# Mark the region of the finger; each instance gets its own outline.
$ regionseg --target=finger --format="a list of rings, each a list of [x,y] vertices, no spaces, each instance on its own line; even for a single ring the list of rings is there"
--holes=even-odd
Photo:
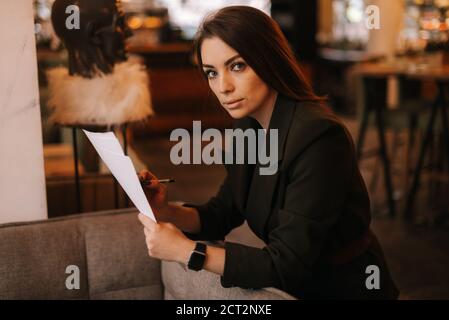
[[[151,176],[148,175],[144,176],[139,176],[140,183],[148,190],[157,190],[162,186],[163,186],[155,176],[149,177]]]
[[[154,191],[161,191],[164,187],[164,185],[157,180],[151,180],[146,186],[149,190]]]
[[[149,171],[146,171],[145,173],[145,177],[147,180],[148,181],[158,181],[158,177],[156,175]]]
[[[154,229],[154,228],[156,224],[152,219],[140,213],[139,213],[138,217],[141,223],[147,228],[151,230]]]
[[[148,249],[150,249],[152,246],[152,239],[150,231],[147,230],[149,229],[144,228],[145,239],[145,243]]]
[[[138,176],[139,180],[141,183],[145,183],[151,181],[151,177],[148,173],[148,171],[144,170],[143,170],[139,172]]]
[[[160,181],[154,180],[145,180],[143,183],[145,188],[148,190],[153,191],[157,191],[161,188],[162,184],[158,182]]]
[[[154,174],[147,170],[146,169],[143,173],[145,180],[157,180],[157,178]]]
[[[157,179],[157,178],[151,171],[147,170],[145,170],[145,174],[150,178],[153,179]]]
[[[138,217],[141,222],[143,225],[151,230],[156,224],[152,219],[141,213],[139,213]]]

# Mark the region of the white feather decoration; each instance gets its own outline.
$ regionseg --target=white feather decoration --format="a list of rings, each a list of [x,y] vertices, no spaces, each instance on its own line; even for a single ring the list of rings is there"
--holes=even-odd
[[[148,73],[143,65],[129,61],[115,65],[112,74],[102,75],[91,79],[69,75],[68,68],[60,67],[47,71],[49,93],[48,106],[52,113],[49,120],[55,123],[62,124],[107,125],[109,126],[142,120],[154,114],[151,101]]]

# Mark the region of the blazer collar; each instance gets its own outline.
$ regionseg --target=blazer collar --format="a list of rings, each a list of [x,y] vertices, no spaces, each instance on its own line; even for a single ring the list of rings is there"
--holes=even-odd
[[[290,126],[292,121],[295,110],[296,101],[290,98],[280,94],[278,94],[275,105],[270,121],[268,130],[273,129],[278,129],[278,160],[280,161],[284,158],[285,144]],[[271,137],[267,133],[267,138]]]
[[[264,238],[264,231],[267,219],[272,209],[273,196],[275,192],[284,156],[286,141],[295,110],[296,101],[280,94],[278,94],[268,129],[278,129],[278,169],[276,173],[272,175],[260,175],[259,168],[260,164],[252,165],[247,164],[241,165],[231,165],[229,171],[232,186],[237,207],[244,213],[252,230],[260,237]],[[243,129],[251,128],[256,129],[262,128],[255,120],[243,119],[236,123],[237,127]],[[267,140],[271,136],[267,131]],[[269,146],[269,140],[266,145]]]

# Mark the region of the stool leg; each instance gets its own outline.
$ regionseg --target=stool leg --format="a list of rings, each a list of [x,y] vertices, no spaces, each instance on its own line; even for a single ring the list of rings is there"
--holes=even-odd
[[[113,177],[114,183],[114,204],[116,209],[120,208],[119,207],[119,198],[118,200],[119,194],[119,186],[117,180],[114,178]]]
[[[118,209],[120,205],[119,200],[119,185],[116,179],[114,178],[113,177],[114,183],[114,203],[115,209]]]
[[[445,177],[444,163],[445,159],[444,152],[445,145],[444,140],[443,133],[439,133],[438,135],[437,150],[438,150],[437,155],[438,160],[437,161],[437,172],[439,177],[436,182],[436,193],[435,197],[438,203],[438,205],[440,208],[442,204],[441,201],[442,197],[441,188],[444,184],[441,179],[438,179],[441,177]]]
[[[72,128],[73,149],[74,155],[75,177],[76,197],[77,213],[81,213],[81,208],[80,189],[80,180],[78,166],[78,161],[79,163],[78,156],[77,137],[77,133],[76,128]]]
[[[417,116],[416,114],[412,114],[409,118],[408,146],[407,149],[407,161],[405,179],[405,189],[407,189],[409,185],[409,179],[412,168],[413,159],[413,153],[412,148],[415,143],[415,132],[417,125]]]
[[[429,144],[429,155],[427,160],[428,162],[428,170],[429,174],[428,176],[429,178],[427,182],[428,186],[428,197],[427,202],[428,200],[428,206],[432,206],[434,201],[433,197],[434,193],[434,189],[435,183],[434,184],[435,166],[435,137],[433,133],[432,134]]]
[[[370,191],[373,192],[376,190],[378,181],[379,179],[379,166],[378,157],[376,157],[376,160],[375,165],[373,171],[373,175],[370,184]],[[391,154],[391,159],[395,159],[396,158],[398,146],[400,143],[398,142],[400,138],[399,139],[399,134],[397,130],[394,130],[394,134],[392,150],[391,149],[392,156]]]
[[[393,197],[393,191],[391,179],[390,163],[388,158],[386,145],[384,120],[383,118],[382,107],[376,106],[376,120],[378,133],[379,137],[381,156],[383,162],[384,172],[384,177],[387,196],[389,207],[389,215],[394,218],[395,215],[395,205]]]
[[[424,162],[425,155],[432,135],[434,124],[436,116],[441,99],[441,94],[440,92],[432,107],[431,115],[429,120],[424,138],[421,146],[417,164],[415,172],[413,178],[412,183],[407,199],[404,212],[404,217],[407,221],[412,219],[412,209],[415,197],[420,180],[421,173]]]
[[[361,125],[359,129],[358,140],[357,138],[356,154],[357,160],[360,161],[362,151],[366,134],[366,133],[368,122],[370,111],[365,108],[363,112]]]
[[[442,112],[442,116],[443,138],[443,145],[445,146],[446,154],[446,160],[447,164],[448,174],[449,176],[449,139],[448,108],[447,101],[445,95],[445,90],[444,85],[443,83],[439,83],[440,90],[442,93],[442,107],[441,105]],[[442,148],[442,153],[444,153],[443,149]]]
[[[124,142],[124,154],[127,155],[128,155],[128,151],[127,134],[127,125],[126,123],[123,127],[122,131]]]
[[[379,159],[377,156],[375,159],[375,163],[373,167],[371,180],[369,185],[369,189],[372,194],[374,194],[376,190],[378,182],[379,174]]]
[[[448,114],[447,109],[448,107],[446,102],[445,95],[444,84],[440,83],[439,82],[440,90],[442,93],[442,98],[441,96],[442,101],[441,106],[442,120],[443,133],[444,139],[444,143],[446,147],[447,157],[446,156],[449,165],[449,133]]]
[[[124,153],[127,157],[128,153],[127,135],[127,125],[126,123],[123,127],[122,131],[124,143]],[[125,207],[126,209],[129,205],[129,201],[127,196],[125,192],[124,196],[125,198]]]

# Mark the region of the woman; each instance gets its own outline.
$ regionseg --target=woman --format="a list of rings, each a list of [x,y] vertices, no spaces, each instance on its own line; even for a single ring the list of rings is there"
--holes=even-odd
[[[141,179],[153,179],[147,190],[149,201],[160,223],[155,223],[142,215],[138,215],[145,228],[146,241],[150,256],[188,264],[193,269],[204,269],[220,275],[223,287],[239,286],[245,288],[277,287],[299,298],[397,298],[398,292],[390,277],[381,249],[370,229],[370,204],[365,186],[357,166],[352,140],[346,129],[314,93],[302,74],[293,53],[278,26],[272,19],[260,11],[249,7],[233,6],[219,10],[204,21],[195,41],[196,57],[211,89],[227,112],[236,120],[235,128],[278,130],[278,171],[272,175],[261,175],[258,169],[260,164],[226,165],[227,175],[217,195],[201,206],[178,206],[166,203],[166,188],[149,172],[141,173]],[[224,248],[207,246],[203,256],[202,247],[193,240],[220,240],[234,228],[246,221],[256,235],[266,242],[266,246],[263,250],[225,241]]]

